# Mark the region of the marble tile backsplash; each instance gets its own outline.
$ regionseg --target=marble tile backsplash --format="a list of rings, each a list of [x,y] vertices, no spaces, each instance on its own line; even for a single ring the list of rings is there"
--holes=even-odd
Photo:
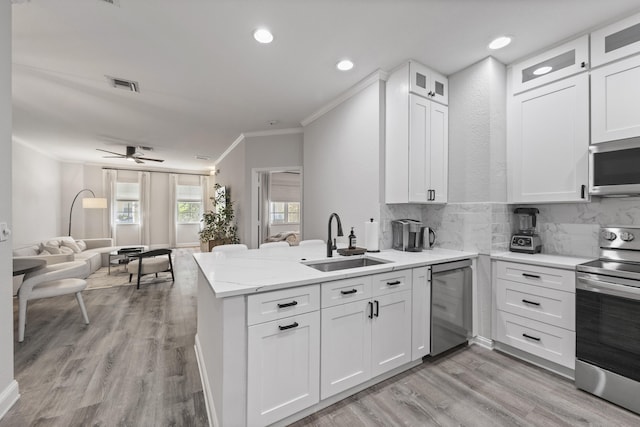
[[[437,234],[436,247],[477,252],[481,254],[489,254],[508,250],[510,237],[518,228],[518,222],[512,211],[517,206],[504,203],[451,203],[444,205],[381,205],[381,221],[386,222],[382,225],[381,244],[383,248],[390,248],[392,240],[390,220],[404,218],[421,219],[425,225],[433,228]],[[538,217],[538,230],[543,243],[543,253],[589,257],[598,257],[598,236],[600,227],[611,225],[631,225],[640,226],[640,197],[629,198],[593,198],[591,203],[526,205],[536,207],[541,211]]]

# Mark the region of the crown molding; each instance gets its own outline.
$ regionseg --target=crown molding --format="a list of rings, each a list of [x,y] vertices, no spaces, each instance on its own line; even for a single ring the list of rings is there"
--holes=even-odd
[[[241,133],[231,145],[223,152],[219,158],[215,160],[213,164],[216,166],[234,149],[245,139],[245,135]],[[214,167],[215,171],[216,167]]]
[[[311,115],[301,121],[303,128],[344,102],[357,94],[372,84],[379,81],[387,81],[389,74],[386,72],[378,69],[360,81]]]
[[[278,129],[261,131],[251,132],[246,132],[242,134],[246,138],[252,137],[267,136],[281,135],[294,134],[301,134],[305,130],[301,127],[295,127],[297,128]]]

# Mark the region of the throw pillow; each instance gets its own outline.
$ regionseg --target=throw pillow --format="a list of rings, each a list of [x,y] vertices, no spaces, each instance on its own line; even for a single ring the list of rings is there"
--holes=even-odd
[[[87,247],[86,242],[83,241],[83,240],[79,240],[75,242],[78,247],[79,247],[80,251],[85,251]]]
[[[47,251],[49,254],[53,254],[53,255],[61,253],[59,247],[57,246],[50,245],[46,244],[42,244],[40,248],[41,252],[43,251]]]
[[[41,255],[45,256],[50,255],[52,254],[48,252],[49,251],[43,250],[37,255]]]
[[[72,254],[75,252],[70,248],[65,246],[61,246],[59,249],[59,252],[62,254]]]
[[[72,241],[64,240],[63,239],[61,248],[62,247],[70,248],[74,253],[80,253],[81,251],[80,247],[77,245],[75,241],[71,240]]]

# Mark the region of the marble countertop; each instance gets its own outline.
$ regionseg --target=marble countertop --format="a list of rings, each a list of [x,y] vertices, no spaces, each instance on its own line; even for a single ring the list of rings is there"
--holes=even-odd
[[[491,255],[492,259],[522,263],[562,269],[575,270],[576,265],[591,261],[592,261],[596,258],[588,258],[569,256],[546,254],[532,254],[509,252],[505,252],[501,253]]]
[[[388,261],[388,263],[371,266],[326,272],[319,271],[302,263],[342,258],[355,258],[363,256],[342,257],[334,252],[333,258],[326,258],[326,247],[322,245],[310,245],[312,246],[277,247],[235,252],[219,252],[197,253],[193,255],[200,270],[207,280],[217,298],[248,294],[359,276],[379,273],[477,257],[476,253],[442,249],[434,249],[421,252],[404,252],[393,250],[386,250],[376,253],[367,253],[367,257]]]

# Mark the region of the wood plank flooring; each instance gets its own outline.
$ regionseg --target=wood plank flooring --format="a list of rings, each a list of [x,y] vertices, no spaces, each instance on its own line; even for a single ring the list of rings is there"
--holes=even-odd
[[[32,302],[29,306],[25,343],[15,343],[15,373],[22,397],[0,422],[0,427],[49,426],[207,426],[206,410],[193,347],[196,328],[196,268],[189,252],[178,250],[175,264],[176,282],[153,283],[136,290],[134,286],[85,291],[84,296],[91,323],[85,326],[73,295]],[[500,353],[473,346],[421,365],[353,396],[295,423],[294,427],[313,426],[323,427],[368,426],[640,426],[640,416],[576,389],[572,382]],[[17,326],[17,303],[14,321]]]

